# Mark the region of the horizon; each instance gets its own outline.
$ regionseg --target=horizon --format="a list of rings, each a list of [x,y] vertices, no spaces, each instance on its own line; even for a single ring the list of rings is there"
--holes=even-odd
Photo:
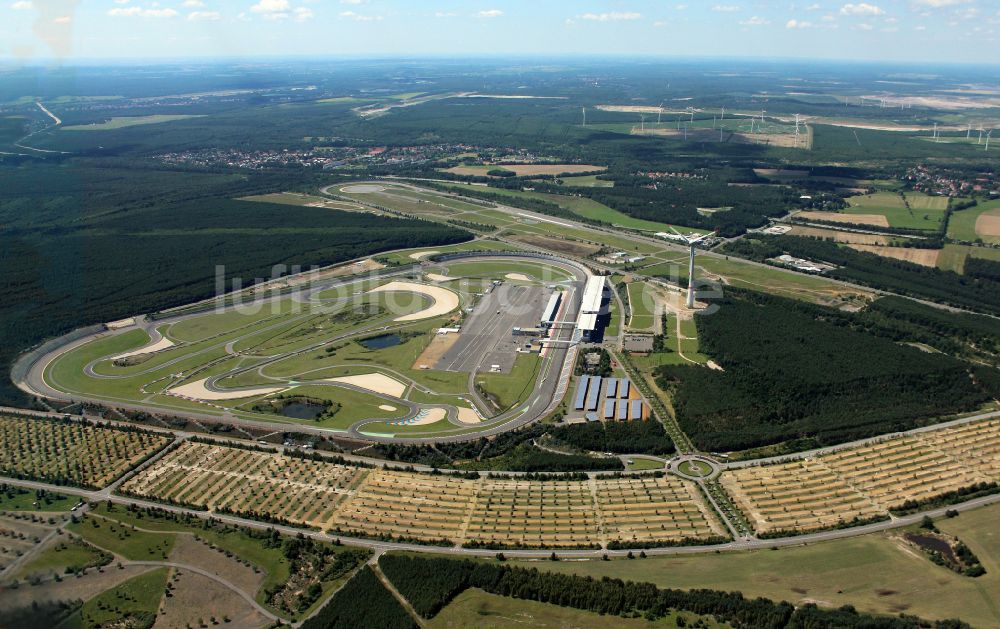
[[[531,3],[521,0],[500,0],[470,5],[452,0],[443,0],[414,7],[402,0],[179,0],[168,1],[108,0],[83,4],[73,0],[8,0],[0,6],[5,25],[0,27],[0,59],[3,63],[79,65],[80,61],[291,58],[296,57],[374,58],[573,58],[601,57],[747,59],[920,64],[997,65],[990,48],[999,40],[1000,8],[984,0],[884,0],[872,2],[817,2],[786,5],[774,2],[665,4],[646,0],[627,2],[599,0],[585,4]]]

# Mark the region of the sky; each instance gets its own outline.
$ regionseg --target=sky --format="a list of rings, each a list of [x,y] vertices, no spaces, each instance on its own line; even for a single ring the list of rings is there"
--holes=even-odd
[[[609,55],[724,57],[803,58],[884,61],[1000,63],[1000,0],[872,0],[868,2],[817,1],[785,2],[725,0],[714,1],[598,0],[0,0],[0,58],[16,62],[74,63],[84,60],[297,55],[359,57]]]

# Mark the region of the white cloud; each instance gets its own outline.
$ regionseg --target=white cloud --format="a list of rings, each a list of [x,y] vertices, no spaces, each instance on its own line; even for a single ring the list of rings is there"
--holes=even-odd
[[[813,26],[811,22],[805,21],[801,21],[794,19],[790,19],[786,24],[786,29],[803,29],[810,28]]]
[[[10,9],[17,11],[25,10],[29,10],[33,8],[33,3],[29,0],[18,0],[10,5]]]
[[[715,12],[737,12],[741,10],[741,7],[737,5],[714,5],[711,10]]]
[[[664,21],[660,20],[662,21],[656,21],[653,23],[653,27],[660,28],[668,26],[668,22]]]
[[[299,22],[303,22],[313,18],[315,14],[312,9],[304,7],[296,7],[293,12],[295,17],[295,20]]]
[[[276,13],[287,12],[290,8],[289,0],[259,0],[258,3],[250,7],[250,11],[257,13]]]
[[[132,17],[155,18],[172,18],[178,16],[178,12],[171,8],[150,8],[146,9],[136,6],[129,7],[119,7],[113,8],[108,11],[108,15],[112,17]]]
[[[919,31],[925,31],[927,27],[923,25],[919,25],[915,27],[914,26],[914,30]]]
[[[821,6],[817,3],[815,3],[805,8],[807,9],[804,10],[809,11],[816,11],[821,9]]]
[[[343,4],[354,5],[358,5],[362,4],[367,0],[340,0],[340,3]]]
[[[59,16],[55,18],[54,17],[53,22],[57,24],[67,24],[71,23],[72,19],[70,16]]]
[[[873,26],[871,24],[865,23],[860,23],[855,26],[856,29],[867,31],[873,30]]]
[[[221,15],[219,12],[209,11],[195,11],[187,14],[187,20],[192,21],[216,21],[221,19]]]
[[[753,16],[747,20],[741,21],[740,24],[746,26],[759,26],[766,25],[771,22],[765,18],[758,16]]]
[[[936,8],[947,7],[961,4],[965,4],[970,0],[912,0],[914,4]]]
[[[858,4],[846,4],[841,7],[840,13],[846,15],[882,15],[886,12],[878,6],[862,2]]]
[[[184,0],[182,6],[186,8],[201,8],[205,6],[204,2],[200,0]]]
[[[477,17],[482,18],[494,18],[502,16],[504,12],[498,9],[490,9],[488,10],[482,10],[477,13]]]
[[[356,21],[363,22],[381,21],[383,16],[375,16],[360,14],[349,10],[339,13],[340,18],[349,19]]]
[[[458,14],[454,12],[436,11],[433,17],[440,18],[446,18],[457,17]]]
[[[631,21],[641,19],[641,14],[636,12],[608,12],[599,14],[591,13],[586,13],[579,17],[584,20],[604,22],[619,21]]]

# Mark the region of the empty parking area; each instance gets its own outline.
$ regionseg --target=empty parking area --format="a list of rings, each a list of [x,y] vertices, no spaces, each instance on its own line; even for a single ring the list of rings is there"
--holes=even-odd
[[[739,468],[725,472],[720,481],[759,533],[798,532],[833,527],[876,517],[887,517],[890,510],[899,509],[982,483],[1000,481],[1000,418],[907,435],[871,444],[843,449],[812,458],[756,467]]]

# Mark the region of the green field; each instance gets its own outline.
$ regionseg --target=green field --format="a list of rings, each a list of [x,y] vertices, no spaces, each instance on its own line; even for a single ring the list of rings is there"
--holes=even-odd
[[[431,629],[475,627],[479,629],[507,629],[512,626],[522,625],[541,628],[564,629],[580,627],[620,627],[626,629],[665,629],[688,626],[692,623],[701,620],[704,626],[711,628],[727,626],[718,624],[709,616],[701,617],[688,613],[669,613],[657,621],[649,621],[639,618],[626,618],[606,615],[549,604],[490,594],[478,589],[468,589],[460,594],[425,625]],[[682,622],[678,624],[678,617],[683,618]]]
[[[849,214],[876,214],[885,216],[890,227],[923,230],[937,230],[942,222],[948,202],[947,197],[933,196],[916,193],[905,194],[905,199],[909,204],[909,210],[900,194],[889,192],[875,192],[877,193],[848,198],[849,208],[842,212]]]
[[[946,244],[938,256],[938,268],[954,271],[958,273],[962,273],[964,268],[967,257],[977,257],[995,261],[1000,261],[1000,249],[964,245],[950,244]]]
[[[598,175],[583,175],[579,176],[567,176],[556,180],[557,185],[575,187],[613,187],[614,182],[606,180],[598,179]]]
[[[656,305],[655,292],[646,282],[634,282],[627,285],[631,315],[628,324],[629,329],[633,331],[651,331],[655,328]]]
[[[558,282],[569,281],[571,278],[569,274],[557,267],[537,262],[524,262],[513,260],[504,260],[502,261],[485,261],[465,262],[459,261],[447,263],[449,277],[465,277],[491,279],[511,279],[504,277],[509,274],[521,274],[540,282]]]
[[[120,522],[93,515],[85,515],[78,522],[68,525],[67,529],[97,547],[114,552],[130,560],[165,560],[169,555],[174,545],[174,535],[136,530]]]
[[[147,115],[147,116],[113,117],[105,122],[82,125],[75,125],[65,126],[61,128],[64,131],[94,131],[115,130],[134,126],[156,124],[201,117],[196,115]]]
[[[1000,214],[1000,200],[986,202],[981,202],[975,207],[953,212],[949,219],[948,231],[947,236],[953,239],[972,242],[978,239],[988,243],[1000,243],[1000,236],[979,235],[976,231],[976,220],[984,213],[988,212],[994,215]]]
[[[995,523],[1000,514],[1000,504],[964,513],[954,520],[938,520],[940,530],[957,535],[978,555],[987,571],[985,576],[974,579],[956,574],[906,547],[891,534],[875,534],[776,550],[651,558],[636,560],[524,563],[544,570],[652,582],[662,587],[737,590],[749,597],[760,596],[797,603],[812,601],[825,606],[855,605],[861,611],[893,615],[903,612],[930,619],[960,618],[976,627],[1000,626],[1000,542]]]
[[[154,620],[166,587],[169,568],[157,568],[127,581],[87,601],[80,612],[84,627],[92,627],[115,626],[124,619],[130,619],[127,623],[120,626],[150,626],[143,624],[143,619],[151,625]]]
[[[514,365],[509,374],[481,373],[476,376],[476,383],[495,400],[500,410],[506,410],[527,399],[534,389],[534,383],[542,363],[540,357],[536,354],[522,354],[517,355]]]
[[[77,571],[89,566],[105,565],[113,559],[111,555],[98,550],[92,546],[80,540],[67,536],[63,536],[22,568],[19,573],[20,577],[28,578],[35,576],[47,577],[51,574],[61,575]]]
[[[10,487],[5,491],[0,491],[0,511],[24,511],[47,512],[66,512],[79,502],[79,498],[47,492],[39,499],[34,490],[24,490],[14,487]]]

